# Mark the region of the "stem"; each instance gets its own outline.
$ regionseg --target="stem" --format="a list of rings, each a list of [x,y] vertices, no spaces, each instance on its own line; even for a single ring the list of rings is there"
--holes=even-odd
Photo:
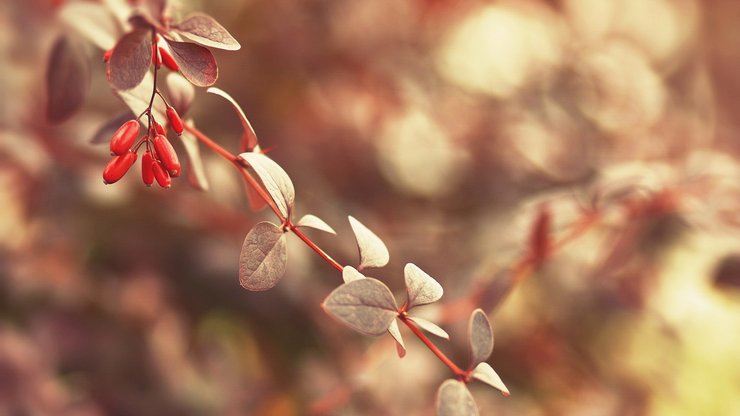
[[[453,362],[434,344],[431,341],[425,334],[418,329],[405,313],[403,314],[399,314],[398,318],[433,352],[442,362],[444,364],[451,369],[454,374],[459,378],[464,379],[467,377],[467,372],[463,370]]]
[[[216,143],[209,137],[191,125],[185,124],[184,128],[205,145],[225,159],[233,164],[240,172],[246,181],[271,208],[283,225],[283,229],[287,229],[292,232],[331,266],[341,273],[343,270],[343,266],[335,260],[322,249],[299,229],[290,219],[283,216],[270,196],[260,184],[249,172],[246,168],[241,159],[231,153]],[[450,368],[455,375],[462,380],[466,380],[468,376],[467,372],[461,369],[434,344],[431,341],[427,336],[416,327],[405,312],[401,312],[398,316],[401,321],[408,326],[413,333],[441,360],[443,364]]]

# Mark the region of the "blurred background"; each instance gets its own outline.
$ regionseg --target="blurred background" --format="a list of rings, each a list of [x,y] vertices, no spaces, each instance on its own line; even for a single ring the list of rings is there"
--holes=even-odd
[[[390,266],[367,273],[386,282],[403,301],[403,265],[412,261],[444,284],[443,304],[419,311],[451,332],[452,341],[437,341],[460,365],[465,365],[465,315],[450,305],[484,306],[492,322],[497,342],[490,362],[513,393],[508,399],[477,383],[470,386],[483,415],[740,415],[740,171],[738,142],[740,3],[733,0],[579,0],[521,1],[383,0],[343,1],[242,0],[225,2],[185,1],[171,5],[175,20],[194,10],[212,14],[243,46],[238,52],[215,51],[220,73],[217,85],[238,99],[270,154],[291,175],[297,190],[297,214],[316,213],[337,230],[338,237],[314,231],[315,240],[344,265],[358,262],[347,214],[356,217],[383,238],[392,253]],[[104,186],[100,175],[109,158],[107,145],[90,145],[94,132],[125,108],[107,86],[99,49],[89,45],[92,85],[81,113],[55,127],[44,122],[46,64],[56,34],[72,31],[58,21],[66,0],[0,1],[0,415],[432,415],[436,388],[450,372],[405,329],[408,356],[399,360],[389,336],[370,340],[340,325],[320,311],[320,303],[341,277],[296,239],[290,240],[288,273],[275,290],[253,294],[239,287],[237,261],[244,236],[257,221],[274,220],[270,212],[251,212],[235,169],[203,148],[210,190],[202,193],[178,178],[170,190],[143,187],[135,170],[116,185]],[[234,152],[241,133],[238,119],[224,100],[198,89],[190,115],[200,129]],[[553,252],[530,273],[511,274],[531,250],[533,222],[548,212]]]

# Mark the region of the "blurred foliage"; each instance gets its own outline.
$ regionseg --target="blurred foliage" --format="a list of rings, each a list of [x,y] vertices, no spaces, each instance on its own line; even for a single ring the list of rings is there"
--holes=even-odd
[[[497,343],[491,361],[513,394],[509,399],[472,386],[483,415],[740,415],[740,293],[738,289],[740,169],[737,139],[740,51],[737,47],[739,2],[699,0],[402,1],[244,0],[224,2],[181,2],[173,13],[201,10],[214,16],[243,44],[240,52],[215,52],[221,69],[218,85],[240,101],[272,157],[284,167],[296,183],[298,212],[318,214],[339,232],[339,237],[319,235],[315,239],[343,264],[357,262],[346,214],[362,220],[388,243],[392,264],[371,274],[401,290],[403,265],[411,260],[440,280],[446,291],[443,302],[456,302],[477,287],[495,287],[528,248],[529,229],[544,201],[552,212],[554,234],[565,232],[583,215],[583,206],[599,206],[601,220],[560,249],[489,308]],[[288,275],[274,291],[253,294],[239,288],[237,262],[242,239],[252,225],[270,214],[249,212],[236,172],[213,155],[205,155],[212,191],[201,194],[179,179],[170,191],[144,188],[134,174],[114,186],[104,186],[100,177],[108,147],[88,144],[96,129],[124,109],[106,86],[104,65],[94,66],[92,87],[82,112],[58,127],[43,123],[45,65],[56,33],[65,30],[55,17],[64,0],[0,1],[0,259],[0,415],[152,415],[431,414],[436,386],[447,376],[446,369],[421,344],[407,336],[408,356],[399,361],[389,337],[372,341],[343,328],[321,312],[319,302],[342,280],[298,241],[291,241]],[[192,114],[199,127],[230,149],[238,148],[240,124],[222,100],[198,90]],[[439,344],[454,357],[464,357],[464,318],[445,323],[454,341]],[[102,52],[91,46],[86,52],[97,63]]]

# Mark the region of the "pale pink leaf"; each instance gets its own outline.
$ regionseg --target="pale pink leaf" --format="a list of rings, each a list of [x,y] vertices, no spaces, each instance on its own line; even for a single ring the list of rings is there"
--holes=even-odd
[[[470,368],[474,367],[488,358],[492,352],[494,344],[493,332],[486,314],[480,309],[476,309],[471,315],[468,328],[470,352],[470,357],[471,361]]]
[[[199,190],[208,191],[209,189],[209,182],[206,175],[200,151],[199,143],[196,137],[187,130],[184,130],[180,137],[186,152],[188,160],[187,167],[187,178],[190,185]],[[193,126],[193,120],[186,120],[186,124]]]
[[[143,113],[148,106],[153,86],[153,75],[147,71],[141,83],[132,89],[123,91],[119,90],[115,91],[134,114],[138,115]],[[160,121],[166,120],[164,103],[160,100],[154,100],[153,111],[155,118]]]
[[[221,25],[212,17],[203,13],[193,13],[188,16],[181,22],[173,26],[176,31],[184,37],[194,42],[204,46],[231,51],[237,50],[241,47],[238,41]]]
[[[206,90],[209,93],[215,94],[227,100],[232,106],[236,112],[242,124],[243,130],[244,130],[243,147],[245,151],[252,151],[258,143],[256,134],[249,120],[240,106],[233,97],[232,97],[227,93],[219,88],[215,87],[211,87]]]
[[[408,298],[407,310],[413,308],[414,306],[423,305],[435,302],[441,298],[443,294],[443,288],[437,281],[413,263],[407,263],[404,269],[404,275]]]
[[[354,267],[350,266],[344,266],[342,273],[343,280],[345,283],[366,278],[361,272],[357,271]]]
[[[430,321],[421,318],[415,317],[408,318],[423,330],[441,338],[449,340],[449,334],[443,329],[437,325]]]
[[[175,109],[180,116],[183,118],[188,111],[193,101],[195,93],[194,86],[178,73],[171,72],[167,75],[166,82],[169,99],[169,102]]]
[[[48,96],[46,116],[47,120],[53,123],[58,123],[67,119],[80,109],[84,102],[90,83],[90,67],[89,60],[84,51],[84,46],[66,36],[62,35],[55,42],[52,48],[46,74],[47,90]]]
[[[264,291],[275,286],[285,273],[287,260],[286,243],[285,235],[281,228],[269,222],[260,222],[247,234],[242,247],[239,264],[239,273],[240,283],[244,288],[254,291]]]
[[[170,40],[166,40],[172,53],[172,56],[178,65],[181,73],[188,80],[196,86],[201,87],[207,87],[213,85],[216,81],[218,77],[218,70],[216,61],[212,53],[206,48],[193,43],[181,42]]]
[[[453,379],[448,379],[441,384],[437,392],[436,411],[437,416],[475,416],[479,415],[477,407],[471,393],[463,382]]]
[[[472,378],[474,378],[495,388],[502,392],[503,395],[508,396],[511,394],[499,376],[489,364],[485,362],[480,362],[471,373]]]
[[[393,337],[396,342],[396,346],[397,352],[400,358],[403,358],[406,354],[406,350],[404,342],[397,323],[397,320],[393,320],[390,325],[388,329],[389,334]]]
[[[295,196],[295,192],[293,184],[286,172],[275,162],[264,154],[251,152],[240,153],[239,157],[244,160],[251,166],[262,182],[265,188],[272,198],[282,215],[287,218],[290,216],[293,208]]]
[[[388,330],[398,313],[396,303],[390,290],[384,283],[372,278],[365,278],[343,284],[330,293],[322,305],[327,313],[354,330],[368,335],[377,336]]]
[[[107,50],[113,47],[121,32],[120,25],[108,8],[101,4],[90,2],[65,2],[59,12],[59,16],[63,23],[77,32],[91,42],[103,50]]]
[[[348,217],[356,239],[360,257],[360,263],[358,269],[362,270],[367,267],[383,267],[389,262],[389,253],[387,248],[379,237],[363,224],[351,216]]]
[[[336,233],[328,224],[318,217],[311,214],[305,214],[296,224],[297,227],[307,227],[315,229],[336,235]]]
[[[148,31],[141,29],[137,29],[121,37],[113,49],[109,62],[110,74],[110,82],[113,87],[118,90],[128,90],[133,88],[140,84],[148,72],[152,57],[151,42]]]

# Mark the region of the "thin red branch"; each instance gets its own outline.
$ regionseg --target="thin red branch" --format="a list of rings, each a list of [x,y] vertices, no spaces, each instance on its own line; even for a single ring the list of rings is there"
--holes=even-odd
[[[423,342],[442,362],[444,364],[451,369],[455,376],[461,379],[467,379],[467,372],[463,370],[453,362],[420,330],[416,326],[408,317],[406,314],[400,314],[399,319]]]

